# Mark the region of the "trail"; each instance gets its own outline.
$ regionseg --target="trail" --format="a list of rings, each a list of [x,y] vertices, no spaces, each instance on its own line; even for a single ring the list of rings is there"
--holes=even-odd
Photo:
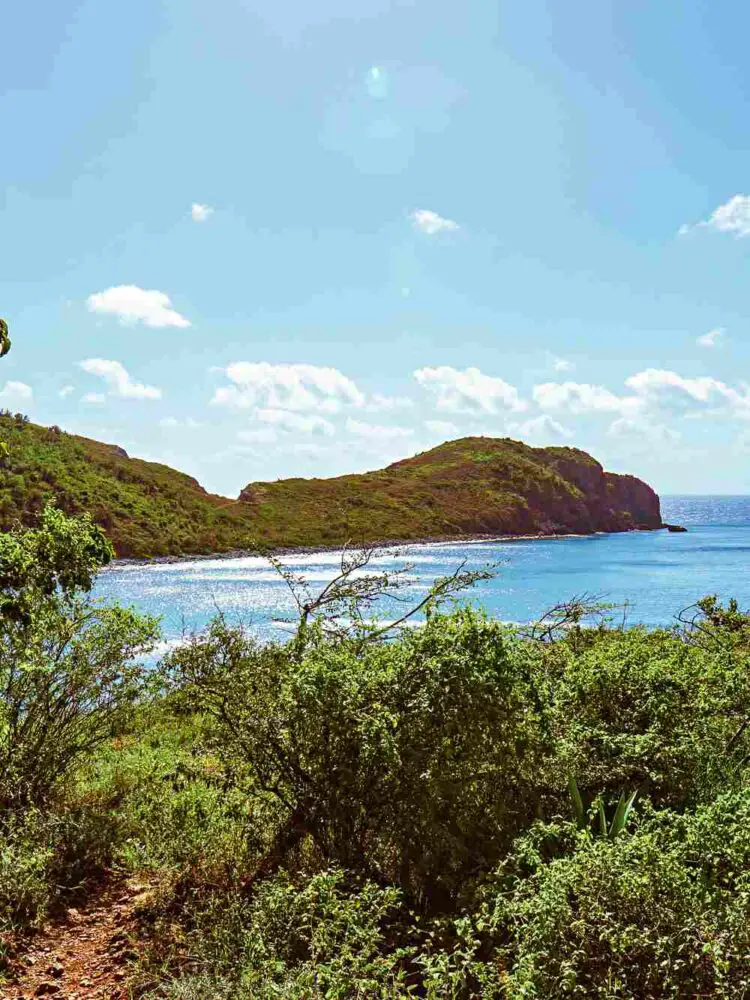
[[[61,1000],[124,1000],[131,996],[128,984],[137,968],[139,956],[134,908],[149,887],[124,881],[109,881],[99,888],[80,908],[70,908],[61,919],[51,923],[30,940],[27,950],[18,958],[16,980],[0,985],[0,999],[5,1000],[31,1000],[38,997],[50,997]]]

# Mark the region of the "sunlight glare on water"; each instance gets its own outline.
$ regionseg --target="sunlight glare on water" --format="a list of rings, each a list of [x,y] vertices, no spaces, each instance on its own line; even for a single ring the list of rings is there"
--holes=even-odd
[[[404,593],[419,601],[435,578],[451,573],[465,558],[468,570],[499,563],[495,577],[474,587],[469,598],[483,605],[490,614],[507,621],[531,621],[555,603],[586,593],[620,605],[627,604],[627,621],[649,625],[670,624],[677,612],[707,593],[717,593],[723,600],[735,596],[743,607],[750,605],[750,581],[746,569],[750,546],[750,497],[668,497],[663,499],[664,520],[686,524],[688,534],[673,534],[663,531],[534,540],[435,543],[384,552],[372,563],[372,569],[394,569],[407,563],[414,567]],[[294,605],[286,585],[264,558],[249,557],[140,565],[117,565],[104,571],[97,580],[95,594],[161,617],[165,644],[175,643],[184,632],[203,628],[218,611],[264,638],[287,635],[290,627],[279,622],[293,615]],[[307,579],[313,593],[322,588],[336,572],[341,558],[336,552],[288,556],[286,566]],[[384,621],[401,614],[402,606],[384,601],[377,610]]]

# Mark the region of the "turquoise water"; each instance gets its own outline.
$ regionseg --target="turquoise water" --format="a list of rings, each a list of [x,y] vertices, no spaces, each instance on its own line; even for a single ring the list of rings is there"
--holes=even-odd
[[[628,622],[661,625],[672,622],[676,613],[707,593],[737,598],[742,606],[750,606],[750,575],[746,572],[750,549],[750,497],[702,497],[676,496],[661,498],[664,520],[688,526],[688,533],[644,532],[551,539],[417,545],[404,550],[404,556],[389,551],[374,564],[379,568],[412,564],[408,596],[418,599],[436,577],[449,573],[465,558],[468,569],[498,562],[496,577],[477,586],[471,594],[494,615],[508,621],[532,621],[555,603],[587,593],[626,607]],[[95,594],[161,616],[166,643],[177,641],[184,631],[203,627],[219,610],[265,637],[289,630],[280,620],[290,617],[292,606],[287,587],[263,559],[252,557],[226,560],[212,559],[176,563],[113,567],[100,574]],[[297,556],[286,560],[291,569],[304,575],[315,590],[330,580],[339,562],[336,553]],[[379,608],[380,617],[391,618],[399,608],[394,605]]]

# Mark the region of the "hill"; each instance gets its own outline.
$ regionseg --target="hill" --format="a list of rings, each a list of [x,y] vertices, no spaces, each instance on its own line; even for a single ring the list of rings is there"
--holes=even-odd
[[[484,534],[585,533],[661,527],[659,500],[651,487],[634,477],[607,473],[589,454],[574,448],[534,448],[510,439],[466,438],[450,442],[379,471],[326,479],[291,479],[247,485],[236,501],[210,494],[195,479],[163,465],[132,458],[120,447],[32,424],[25,417],[0,413],[0,439],[8,443],[9,453],[0,470],[0,528],[6,529],[17,520],[30,524],[47,498],[54,495],[66,513],[88,511],[110,536],[120,557],[142,557],[219,552],[261,544],[276,547],[337,545],[346,540],[383,542]]]

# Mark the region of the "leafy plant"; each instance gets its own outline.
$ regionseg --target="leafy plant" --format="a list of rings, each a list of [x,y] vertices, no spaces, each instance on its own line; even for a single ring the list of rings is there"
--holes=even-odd
[[[608,821],[604,802],[602,796],[598,794],[589,810],[585,808],[575,777],[571,775],[568,779],[568,785],[576,824],[580,830],[590,832],[591,828],[592,812],[597,822],[599,835],[613,841],[624,830],[627,825],[638,791],[634,791],[628,796],[622,791],[617,802],[612,819]]]
[[[122,729],[149,681],[134,659],[152,647],[157,635],[156,622],[123,609],[92,604],[84,596],[98,567],[109,559],[112,550],[100,530],[88,518],[70,519],[50,505],[43,512],[38,527],[0,535],[0,824],[4,811],[45,805],[55,788],[80,761]]]

